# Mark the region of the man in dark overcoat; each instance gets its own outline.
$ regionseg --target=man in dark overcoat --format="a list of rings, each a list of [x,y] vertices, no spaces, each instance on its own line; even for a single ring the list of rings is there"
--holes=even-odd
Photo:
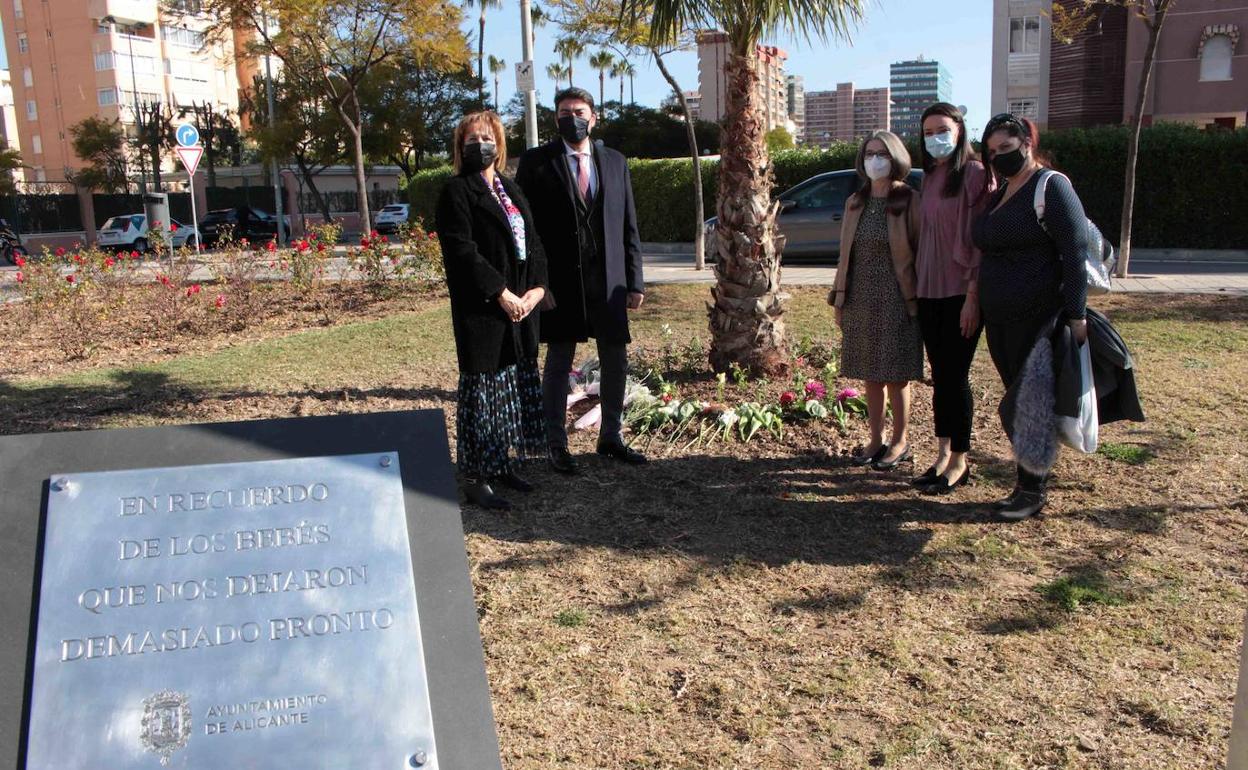
[[[580,88],[568,88],[555,96],[559,138],[522,154],[516,178],[531,206],[536,228],[548,259],[548,299],[540,320],[541,340],[549,344],[543,374],[543,402],[553,469],[572,475],[578,468],[567,448],[566,403],[577,343],[595,338],[601,369],[601,422],[597,453],[628,463],[644,464],[645,456],[626,446],[621,435],[627,364],[627,345],[631,340],[627,313],[642,306],[644,291],[641,248],[630,174],[625,156],[590,139],[597,118],[592,95]]]

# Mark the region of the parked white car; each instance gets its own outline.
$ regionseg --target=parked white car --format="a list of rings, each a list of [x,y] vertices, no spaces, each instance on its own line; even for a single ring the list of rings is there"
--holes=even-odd
[[[384,206],[376,215],[374,219],[374,229],[380,233],[387,234],[395,232],[399,226],[409,221],[409,204],[404,203]]]
[[[117,215],[106,221],[98,233],[97,244],[103,250],[147,252],[151,249],[152,243],[145,214]],[[185,247],[194,248],[199,241],[198,235],[191,226],[171,219],[170,221],[176,229],[172,232],[172,244],[175,249]]]

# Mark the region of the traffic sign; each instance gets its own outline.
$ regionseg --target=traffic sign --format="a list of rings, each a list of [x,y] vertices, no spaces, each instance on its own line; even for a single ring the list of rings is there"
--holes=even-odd
[[[175,135],[179,145],[185,147],[199,144],[200,136],[198,129],[192,123],[182,123],[177,129]]]
[[[181,146],[174,149],[189,175],[194,175],[203,153],[203,147],[196,145],[192,146]]]
[[[516,75],[517,91],[524,92],[535,90],[535,76],[532,61],[517,62],[515,66]]]

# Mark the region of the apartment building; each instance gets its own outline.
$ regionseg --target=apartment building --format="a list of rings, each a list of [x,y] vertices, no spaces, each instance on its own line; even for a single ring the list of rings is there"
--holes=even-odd
[[[952,102],[953,82],[950,72],[937,61],[930,61],[919,55],[917,59],[892,63],[890,67],[890,82],[892,105],[890,131],[904,138],[918,136],[921,132],[921,118],[924,111],[935,102]]]
[[[853,83],[840,83],[834,91],[810,91],[805,93],[805,138],[807,144],[826,148],[836,142],[855,142],[876,131],[889,129],[891,114],[891,96],[889,87],[865,89],[856,89]]]
[[[797,75],[788,75],[786,79],[787,87],[787,98],[788,116],[794,127],[794,139],[799,144],[805,143],[805,93],[803,76]]]
[[[237,112],[241,85],[250,85],[255,62],[235,59],[236,39],[218,43],[207,42],[204,33],[210,21],[201,11],[200,0],[0,0],[0,20],[3,24],[17,115],[17,134],[25,163],[30,167],[29,177],[37,181],[64,181],[82,163],[72,151],[70,127],[90,116],[120,120],[129,134],[134,135],[136,102],[161,102],[171,107],[176,120],[179,109],[198,103],[211,103],[217,110]],[[171,158],[165,167],[173,169]]]
[[[727,77],[725,71],[730,52],[727,34],[717,31],[706,31],[698,34],[699,92],[701,96],[700,119],[715,122],[722,120],[726,110]],[[767,130],[788,124],[788,87],[783,64],[788,57],[786,52],[774,46],[757,45],[755,53],[755,65],[759,75],[758,92]]]
[[[1059,129],[1125,122],[1132,119],[1149,31],[1145,23],[1132,13],[1111,4],[1094,4],[1088,24],[1068,41],[1053,36],[1051,3],[1046,0],[994,0],[992,80],[992,111],[1008,111],[1034,119],[1043,128]],[[1244,126],[1248,117],[1248,54],[1241,39],[1248,28],[1248,0],[1185,0],[1168,12],[1159,42],[1142,121],[1146,124],[1160,121],[1229,128]],[[1057,0],[1072,10],[1083,6],[1080,0]]]

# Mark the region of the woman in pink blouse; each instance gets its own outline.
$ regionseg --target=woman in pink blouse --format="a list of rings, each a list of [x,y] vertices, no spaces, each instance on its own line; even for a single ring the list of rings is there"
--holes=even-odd
[[[978,303],[977,282],[981,255],[972,243],[971,224],[983,207],[994,184],[970,144],[963,117],[959,109],[944,102],[931,105],[922,115],[923,141],[919,150],[925,174],[921,196],[921,228],[916,260],[918,317],[934,383],[933,405],[935,430],[939,445],[937,459],[926,472],[912,482],[926,494],[946,494],[967,481],[970,471],[967,459],[972,429],[973,401],[968,374],[982,330]]]

